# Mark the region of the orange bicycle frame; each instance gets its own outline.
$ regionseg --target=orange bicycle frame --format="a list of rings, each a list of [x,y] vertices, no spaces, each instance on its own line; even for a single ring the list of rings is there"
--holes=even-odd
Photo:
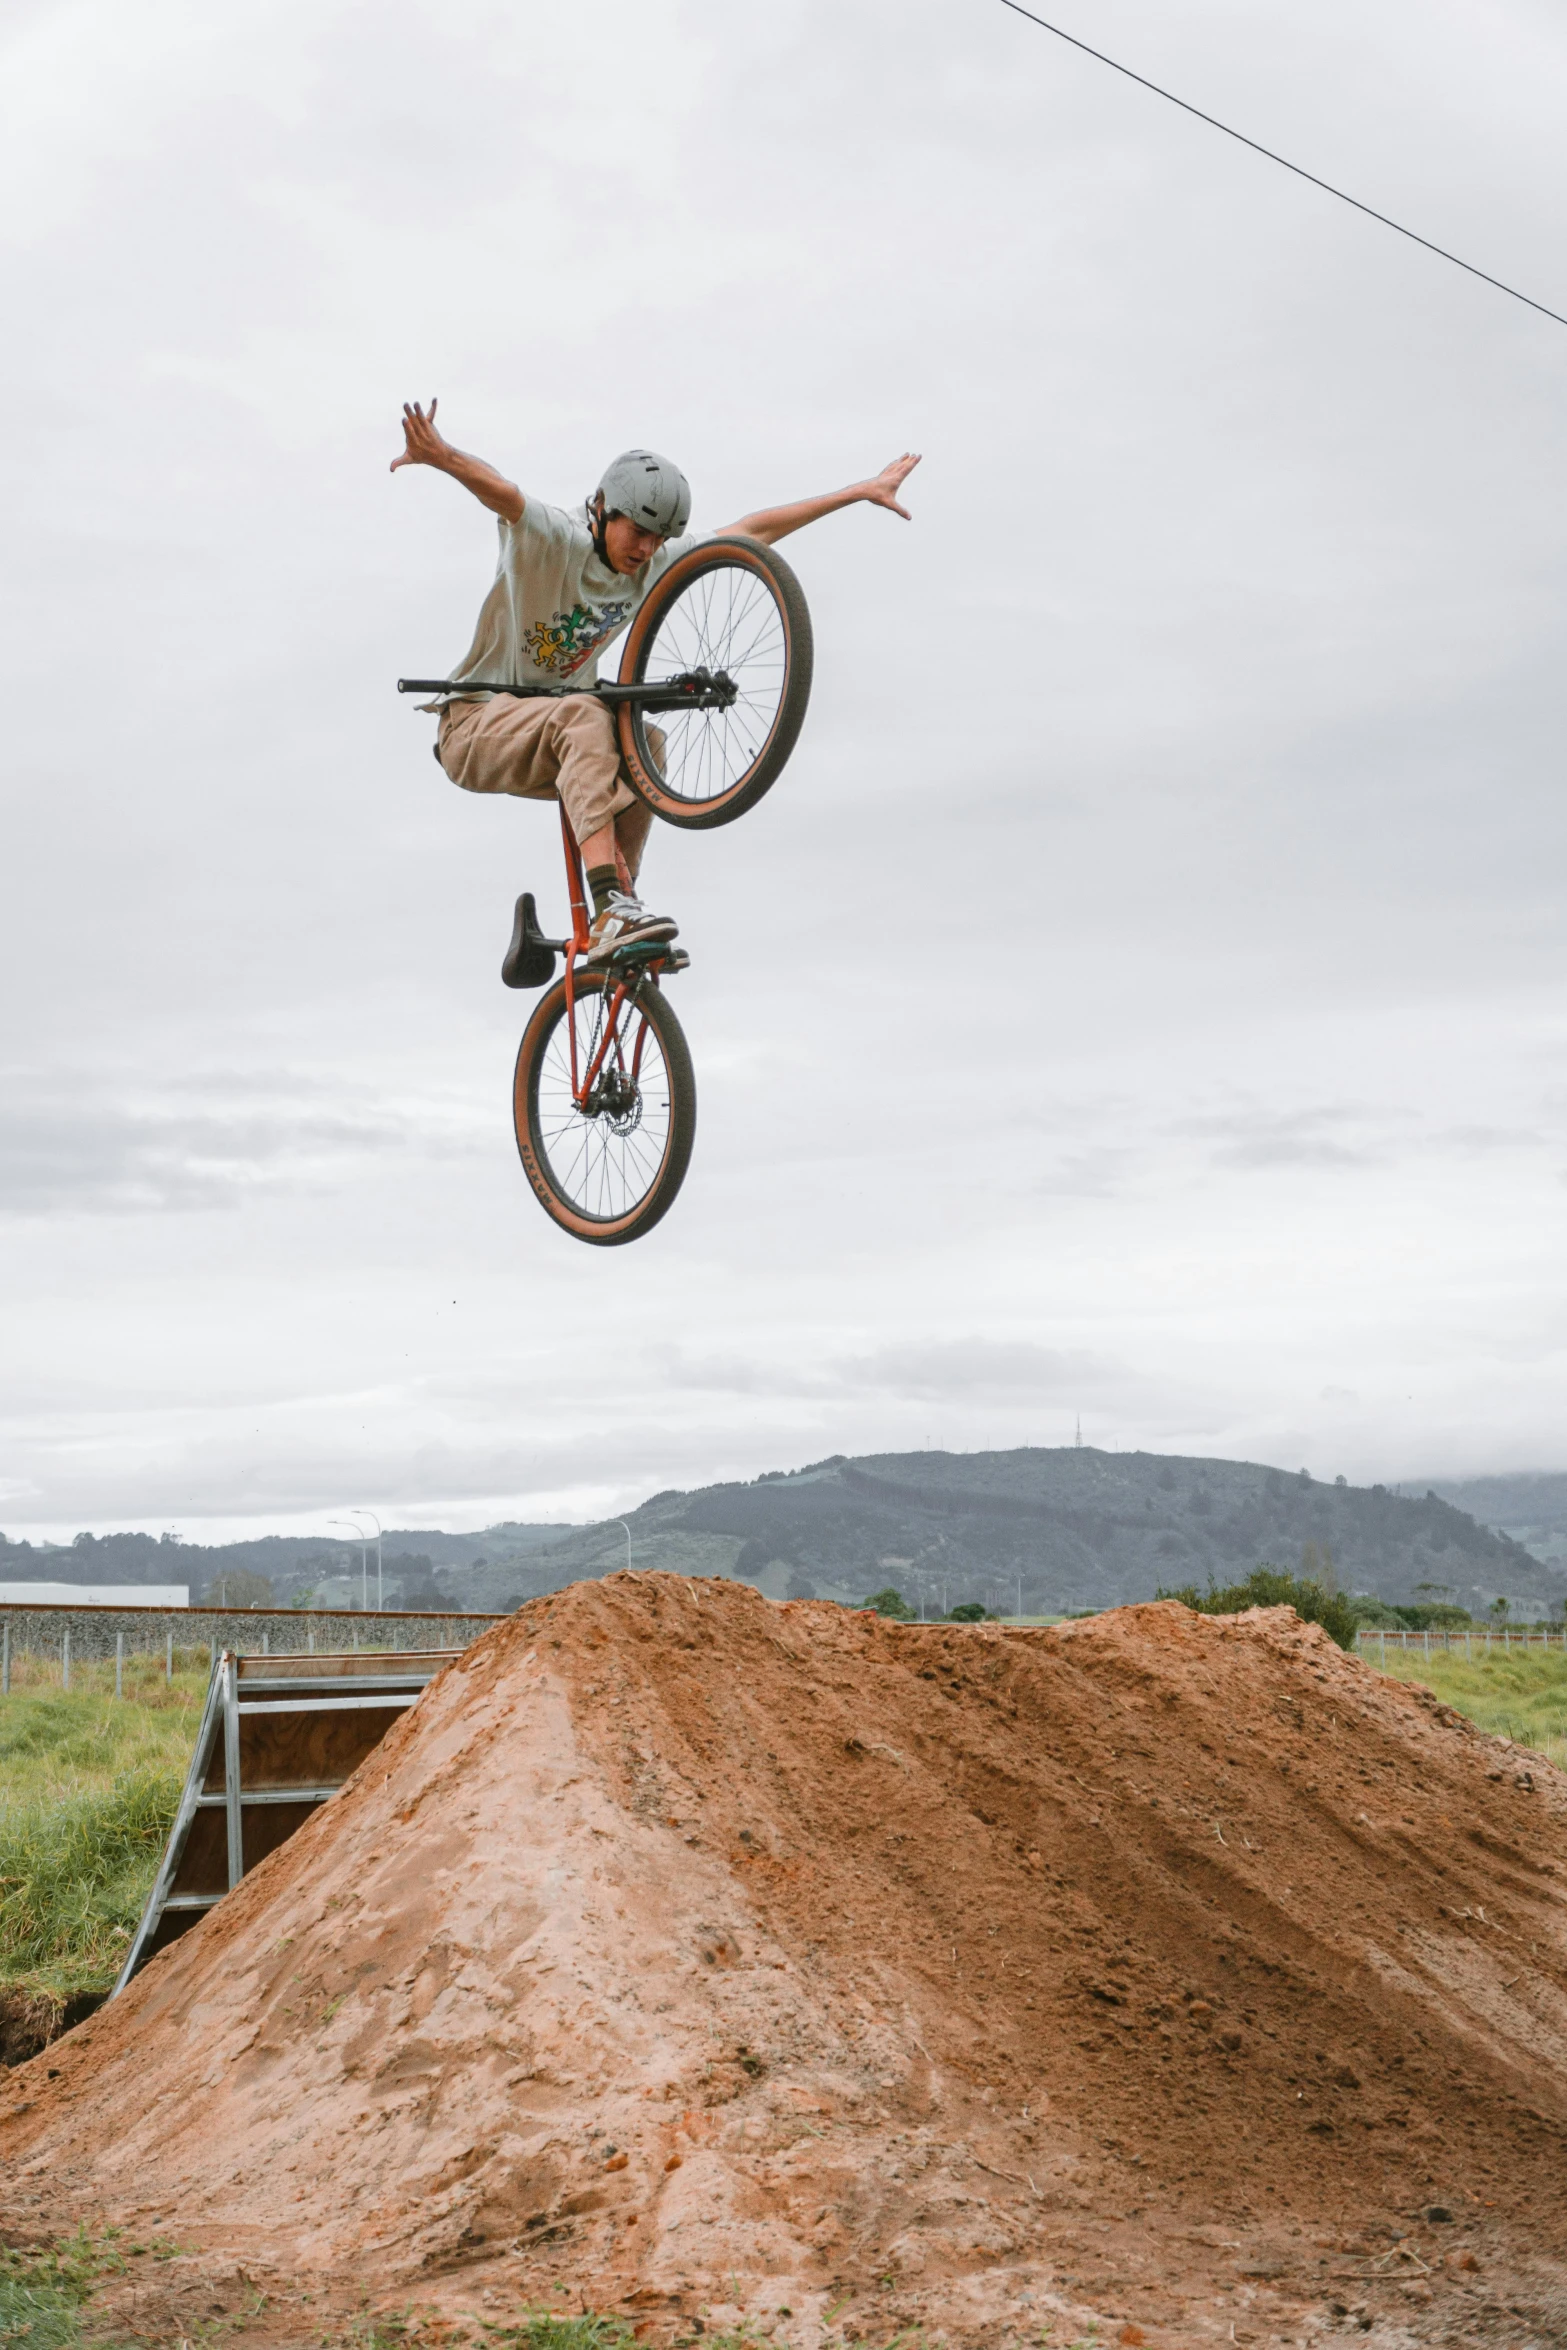
[[[572,1096],[579,1110],[584,1108],[589,1094],[600,1073],[612,1044],[619,1046],[619,1016],[629,997],[624,981],[617,982],[613,998],[609,1003],[602,1036],[587,1071],[579,1073],[575,1016],[575,962],[590,942],[585,875],[580,851],[563,802],[560,813],[573,930],[565,950],[564,990],[570,1049]],[[630,1074],[633,1085],[638,1079],[648,1023],[644,1018],[638,1027]],[[617,846],[616,855],[623,885],[629,888],[630,876]]]

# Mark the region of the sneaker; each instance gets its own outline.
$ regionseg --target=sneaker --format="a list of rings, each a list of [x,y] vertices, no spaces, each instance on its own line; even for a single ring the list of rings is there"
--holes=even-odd
[[[670,918],[650,915],[637,898],[617,891],[591,925],[588,946],[583,957],[584,964],[602,963],[609,959],[618,947],[671,939],[677,935],[678,925]]]

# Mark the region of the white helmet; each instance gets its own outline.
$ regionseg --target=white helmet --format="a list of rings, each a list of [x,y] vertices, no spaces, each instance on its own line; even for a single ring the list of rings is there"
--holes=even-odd
[[[618,512],[645,530],[665,536],[678,536],[685,530],[691,507],[690,489],[683,472],[668,459],[644,448],[620,453],[606,469],[595,494],[603,496],[605,516]]]

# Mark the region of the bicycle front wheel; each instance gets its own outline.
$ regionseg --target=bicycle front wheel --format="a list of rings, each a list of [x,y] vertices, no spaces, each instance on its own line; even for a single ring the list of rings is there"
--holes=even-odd
[[[728,708],[651,711],[626,703],[617,712],[621,750],[632,787],[661,817],[682,828],[701,829],[728,823],[754,805],[782,771],[798,736],[810,695],[813,647],[809,613],[797,577],[777,553],[757,540],[720,538],[702,542],[672,564],[639,608],[625,640],[619,682],[654,683],[700,670],[731,680],[736,696]]]
[[[514,1080],[514,1121],[518,1147],[528,1179],[545,1210],[566,1232],[593,1245],[617,1245],[642,1236],[668,1211],[684,1179],[694,1140],[697,1097],[690,1053],[678,1020],[658,985],[646,980],[634,997],[620,993],[619,981],[591,971],[576,974],[570,1014],[563,980],[549,990],[537,1007],[521,1041]],[[587,1093],[580,1103],[573,1091],[573,1034],[577,1082]]]

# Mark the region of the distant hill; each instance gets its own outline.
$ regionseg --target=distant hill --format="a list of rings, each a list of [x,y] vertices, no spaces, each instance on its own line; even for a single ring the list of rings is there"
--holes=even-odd
[[[1503,1594],[1516,1614],[1542,1612],[1567,1600],[1567,1573],[1475,1510],[1527,1485],[1539,1508],[1557,1508],[1567,1557],[1567,1477],[1469,1481],[1470,1501],[1315,1481],[1306,1474],[1238,1461],[1070,1448],[956,1454],[929,1452],[831,1459],[751,1481],[660,1493],[627,1515],[634,1566],[745,1579],[777,1598],[814,1595],[854,1602],[889,1583],[931,1613],[969,1599],[1034,1614],[1098,1608],[1151,1596],[1158,1587],[1235,1581],[1263,1562],[1298,1572],[1305,1553],[1329,1557],[1339,1586],[1400,1602],[1442,1596],[1478,1612]],[[387,1603],[499,1609],[626,1564],[627,1542],[619,1524],[576,1527],[506,1523],[469,1535],[389,1529],[383,1543]],[[204,1547],[132,1534],[80,1538],[64,1549],[0,1542],[0,1578],[207,1584],[216,1573],[243,1570],[268,1576],[280,1600],[308,1588],[322,1604],[350,1604],[361,1588],[358,1545],[291,1536]]]
[[[1543,1561],[1557,1568],[1567,1567],[1567,1474],[1538,1472],[1450,1481],[1432,1481],[1439,1495],[1493,1530],[1506,1533]]]
[[[189,1583],[194,1599],[216,1575],[243,1572],[267,1577],[281,1601],[300,1591],[315,1591],[321,1604],[353,1604],[360,1586],[360,1545],[356,1542],[308,1537],[269,1536],[219,1545],[199,1545],[141,1533],[81,1534],[67,1547],[0,1540],[0,1579],[130,1584]],[[574,1531],[568,1525],[503,1523],[479,1533],[386,1529],[381,1540],[387,1602],[419,1605],[419,1594],[433,1606],[454,1604],[455,1588],[440,1577],[483,1571],[492,1556],[516,1561]],[[369,1551],[372,1586],[375,1572],[375,1545]]]
[[[628,1516],[635,1565],[744,1578],[780,1597],[792,1591],[853,1600],[888,1582],[933,1610],[969,1598],[1031,1614],[1100,1607],[1149,1596],[1160,1586],[1235,1580],[1263,1561],[1298,1571],[1307,1544],[1330,1554],[1340,1585],[1398,1601],[1449,1593],[1462,1605],[1483,1609],[1500,1593],[1530,1612],[1567,1596],[1567,1577],[1433,1494],[1416,1500],[1379,1486],[1359,1489],[1257,1464],[1073,1447],[970,1454],[920,1453],[833,1459],[754,1481],[658,1495]],[[499,1605],[509,1575],[524,1594],[611,1570],[626,1559],[619,1527],[578,1529],[523,1560],[498,1560],[461,1580]]]

